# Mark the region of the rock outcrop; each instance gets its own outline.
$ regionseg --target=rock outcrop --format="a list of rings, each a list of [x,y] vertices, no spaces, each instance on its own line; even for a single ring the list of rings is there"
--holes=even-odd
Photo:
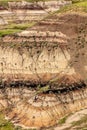
[[[50,1],[50,2],[48,1],[44,3],[45,2],[39,2],[35,3],[35,2],[33,3],[24,1],[20,2],[8,2],[8,6],[7,9],[1,6],[1,10],[0,15],[5,22],[3,23],[2,21],[1,24],[4,25],[2,24],[7,23],[5,24],[14,22],[16,23],[33,21],[38,21],[42,19],[48,15],[50,11],[51,12],[61,9],[59,8],[69,4],[73,4],[72,3],[71,1],[63,1],[65,0],[61,1],[62,0],[58,1],[54,0],[56,1]]]
[[[58,89],[56,93],[52,93],[52,91],[48,94],[41,94],[41,93],[37,95],[37,91],[36,91],[32,89],[21,86],[17,88],[12,88],[14,87],[9,88],[9,87],[4,90],[4,92],[3,94],[3,90],[0,89],[0,105],[1,105],[0,109],[6,109],[7,107],[6,113],[6,117],[15,123],[15,125],[20,125],[24,127],[24,126],[30,128],[40,128],[49,127],[54,125],[58,123],[58,121],[60,118],[73,112],[75,112],[87,106],[87,89],[84,83],[78,85],[78,86],[73,89],[73,87],[72,87],[66,91],[67,87]]]
[[[6,75],[7,74],[16,75],[20,74],[20,78],[21,77],[27,78],[31,76],[30,75],[34,78],[32,75],[36,74],[35,75],[40,78],[43,79],[43,76],[41,75],[52,74],[52,76],[56,74],[67,74],[71,75],[72,74],[76,74],[75,71],[76,70],[72,67],[70,67],[69,62],[71,58],[69,53],[67,50],[67,43],[68,37],[62,33],[60,32],[41,32],[37,33],[37,31],[25,31],[15,36],[7,36],[3,38],[3,44],[1,41],[0,56],[0,72],[1,76],[2,74]],[[12,42],[12,46],[11,48],[11,44]],[[23,75],[27,75],[26,77]],[[17,43],[17,44],[14,43],[18,42]],[[4,45],[8,44],[7,45],[7,46]]]
[[[1,109],[5,109],[7,117],[8,117],[16,123],[23,125],[30,128],[30,127],[39,128],[48,127],[57,124],[58,120],[65,115],[87,107],[87,90],[86,79],[87,75],[86,70],[87,62],[86,58],[87,56],[86,52],[87,44],[86,46],[87,40],[87,33],[86,35],[87,26],[86,22],[87,20],[87,16],[85,13],[83,16],[75,14],[67,14],[60,16],[55,14],[41,21],[30,29],[27,30],[12,36],[9,35],[1,38],[0,45],[0,74],[1,78],[0,87],[0,95]]]

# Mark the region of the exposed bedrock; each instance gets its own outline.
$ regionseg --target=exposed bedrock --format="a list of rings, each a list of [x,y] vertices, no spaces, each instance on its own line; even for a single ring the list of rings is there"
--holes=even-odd
[[[42,19],[47,16],[49,12],[52,12],[60,9],[60,7],[71,4],[73,3],[70,1],[55,1],[57,0],[53,1],[41,2],[35,3],[37,2],[33,3],[24,1],[18,2],[8,2],[8,9],[4,8],[6,7],[0,6],[0,25],[3,25],[8,24],[14,22],[18,23],[28,21],[38,21]]]
[[[10,119],[13,122],[17,125],[19,125],[30,128],[36,128],[49,127],[54,125],[58,123],[58,120],[67,114],[82,109],[87,106],[86,100],[87,96],[86,92],[87,90],[86,85],[82,79],[82,77],[77,73],[76,72],[74,67],[73,66],[71,67],[69,62],[71,58],[70,54],[67,49],[67,42],[68,38],[64,35],[62,33],[58,33],[57,36],[61,35],[64,37],[58,37],[58,39],[54,39],[54,44],[50,42],[45,42],[41,44],[41,43],[37,41],[41,39],[34,40],[37,42],[33,42],[32,33],[31,34],[31,41],[29,45],[29,37],[25,39],[28,39],[28,44],[26,43],[25,42],[23,47],[20,46],[20,39],[17,46],[14,44],[11,45],[11,40],[9,36],[4,38],[2,45],[1,43],[0,52],[0,73],[1,77],[0,90],[0,108],[1,110],[5,110],[6,118]],[[12,38],[14,41],[19,39],[19,37],[15,38]],[[60,41],[57,44],[55,41],[56,40]],[[9,44],[7,41],[8,38]],[[1,81],[6,81],[4,82]]]
[[[72,90],[67,92],[67,91],[60,93],[55,93],[57,94],[52,93],[48,94],[38,94],[37,96],[35,91],[25,87],[26,88],[21,88],[22,86],[19,88],[6,88],[4,92],[4,94],[2,88],[0,91],[0,109],[6,109],[7,107],[6,113],[6,117],[10,119],[12,121],[17,125],[20,125],[25,126],[29,128],[38,128],[49,127],[54,125],[57,124],[59,119],[66,115],[84,108],[87,106],[87,89],[85,85],[83,85],[79,90],[79,86],[76,90],[70,89]]]
[[[0,43],[0,74],[1,78],[0,87],[0,95],[1,109],[5,108],[6,116],[16,123],[23,125],[27,127],[33,127],[37,128],[48,127],[57,124],[58,120],[67,114],[71,113],[84,108],[87,107],[87,87],[86,83],[87,71],[87,55],[86,51],[87,47],[87,36],[86,32],[87,26],[86,22],[87,20],[87,16],[82,17],[82,16],[75,14],[74,15],[70,14],[68,14],[61,16],[53,16],[50,18],[41,21],[36,25],[29,30],[21,32],[16,35],[2,37]],[[76,19],[77,23],[74,23]],[[81,23],[85,23],[84,25]],[[77,25],[78,22],[78,27]]]
[[[0,24],[3,25],[13,22],[17,23],[24,22],[35,21],[35,22],[40,20],[44,18],[47,14],[48,13],[43,10],[39,10],[41,11],[35,10],[36,11],[32,10],[13,10],[15,11],[9,10],[4,10],[0,12],[0,18],[1,16],[0,20]],[[3,23],[2,21],[3,19]]]
[[[20,38],[15,38],[9,39],[9,36],[8,38],[4,38],[4,42],[1,44],[0,51],[0,73],[2,77],[6,77],[6,75],[10,75],[14,77],[14,80],[18,74],[20,78],[28,79],[28,81],[30,77],[33,80],[35,78],[39,80],[43,80],[43,81],[47,79],[48,80],[54,76],[56,77],[57,74],[57,76],[64,75],[76,75],[75,69],[72,66],[71,68],[69,62],[71,59],[70,55],[66,48],[66,45],[67,39],[64,34],[58,33],[57,35],[61,37],[54,38],[51,44],[50,36],[46,40],[45,42],[43,37],[45,37],[46,37],[45,35],[41,38],[36,38],[35,42],[33,36],[27,38],[26,40]],[[12,42],[12,46],[11,44],[11,41],[18,41],[18,40],[22,43],[14,44]],[[42,38],[43,38],[43,40],[42,42]],[[21,41],[23,42],[20,41],[23,40],[25,41]],[[9,44],[7,42],[8,40]],[[28,44],[26,42],[27,40]],[[55,44],[52,44],[53,42]],[[52,38],[52,33],[51,36]]]
[[[80,14],[74,13],[66,13],[61,15],[57,14],[56,14],[52,16],[48,17],[48,18],[41,21],[35,26],[34,26],[30,29],[35,32],[35,31],[40,32],[45,32],[43,31],[48,32],[48,31],[51,32],[55,32],[56,29],[56,32],[60,32],[64,34],[67,38],[68,36],[67,45],[66,47],[68,52],[70,56],[70,66],[71,66],[75,69],[76,73],[80,73],[85,80],[87,79],[86,76],[87,78],[87,51],[86,53],[87,47],[87,15],[85,12],[83,15],[79,13]],[[26,30],[29,31],[31,30]],[[23,35],[22,33],[21,35]],[[26,35],[25,33],[24,35]]]

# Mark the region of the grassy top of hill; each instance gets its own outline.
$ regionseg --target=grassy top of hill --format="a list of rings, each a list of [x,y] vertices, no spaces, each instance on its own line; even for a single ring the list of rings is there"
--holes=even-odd
[[[87,12],[87,0],[81,0],[77,1],[73,0],[73,4],[68,6],[66,6],[62,8],[60,8],[62,9],[56,12],[60,13],[71,12],[75,11],[73,12]]]

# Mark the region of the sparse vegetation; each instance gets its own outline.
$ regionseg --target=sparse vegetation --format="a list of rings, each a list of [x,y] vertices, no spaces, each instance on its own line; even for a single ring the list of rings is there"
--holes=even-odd
[[[16,29],[9,29],[5,30],[0,30],[0,37],[2,37],[6,35],[13,34],[14,34],[21,31],[22,30]]]
[[[76,12],[87,12],[87,1],[85,0],[81,0],[83,1],[76,1],[78,2],[74,1],[73,0],[73,4],[71,5],[66,6],[62,8],[60,8],[62,9],[56,12],[60,13],[63,13],[68,12],[72,11],[71,12],[75,11]]]
[[[68,118],[68,115],[59,120],[58,124],[61,125],[65,123],[67,118]]]
[[[27,51],[28,49],[29,55],[31,59],[35,65],[34,66],[34,75],[35,73],[39,80],[40,79],[40,75],[39,77],[37,71],[36,65],[37,67],[37,61],[39,56],[40,56],[41,52],[43,49],[44,48],[48,49],[47,52],[48,54],[48,51],[51,52],[51,49],[53,54],[55,47],[59,48],[59,43],[55,45],[52,43],[51,47],[49,48],[48,44],[49,44],[48,42],[44,42],[43,44],[42,40],[40,44],[38,43],[39,39],[38,37],[33,36],[33,41],[35,42],[25,42],[23,41],[19,43],[17,42],[12,43],[12,45],[9,41],[9,43],[5,43],[1,41],[0,42],[1,42],[0,45],[5,44],[2,46],[6,46],[3,48],[7,48],[7,46],[15,48],[20,50],[19,51],[21,56],[22,62],[22,68],[24,61],[23,56],[25,57],[27,56],[23,55],[24,51],[20,48],[24,48],[25,46]],[[85,85],[80,82],[79,85],[76,82],[75,85],[73,83],[69,85],[67,83],[65,86],[65,82],[61,84],[64,78],[58,82],[59,84],[60,82],[60,89],[57,93],[56,96],[60,96],[56,99],[61,102],[60,103],[64,105],[64,104],[68,104],[68,102],[66,98],[66,96],[69,92],[69,96],[71,103],[72,101],[74,105],[74,100],[73,96],[72,91],[76,91],[74,90],[80,91],[81,88],[82,92],[84,91],[82,90],[85,89]],[[28,28],[33,26],[36,23],[34,22],[29,22],[31,23],[26,23],[18,24],[12,23],[8,25],[3,26],[1,30],[0,28],[0,34],[1,40],[2,40],[5,35],[9,35],[15,34],[24,30]],[[87,1],[85,0],[72,0],[73,2],[73,4],[62,8],[61,10],[56,12],[55,14],[60,13],[64,13],[70,11],[76,11],[87,12]],[[85,38],[86,33],[85,31],[84,33],[84,28],[79,28],[78,31],[78,37],[74,40],[76,40],[75,43],[76,45],[74,46],[79,48],[74,48],[74,51],[76,59],[80,58],[79,57],[80,52],[76,50],[81,50],[82,47],[82,50],[85,46],[83,45],[86,44],[86,40]],[[22,130],[22,128],[20,127],[16,127],[10,122],[6,120],[5,119],[3,114],[1,112],[0,115],[0,130]],[[48,82],[47,83],[46,85],[42,86],[41,85],[42,82],[40,82],[39,86],[38,84],[36,89],[35,87],[35,92],[34,96],[36,95],[43,94],[49,91],[51,87],[50,86]],[[72,123],[72,127],[76,127],[85,124],[83,123],[87,123],[87,115],[80,120]],[[65,123],[68,116],[64,116],[58,123],[59,125],[63,125]],[[4,2],[5,2],[5,6],[7,6],[7,2],[10,0],[4,0],[6,1],[0,1],[0,4],[4,6]],[[56,82],[58,81],[58,77],[54,78],[53,76],[53,79],[49,82],[52,83]],[[21,37],[20,36],[14,35],[13,35],[14,39],[18,38],[21,39]],[[47,32],[47,36],[41,37],[44,38],[50,38],[49,32],[48,34]],[[36,51],[37,53],[37,57],[35,57],[37,60],[34,61],[34,58]],[[53,25],[54,23],[50,25],[54,28],[50,29],[52,31],[55,27]],[[61,94],[65,95],[64,99],[61,98]],[[64,55],[67,61],[68,61],[67,57],[63,51],[63,53]],[[52,89],[56,90],[58,86],[58,83],[57,86],[55,84],[55,88]],[[54,62],[56,59],[54,55],[54,61],[52,58],[52,62]],[[35,2],[32,0],[26,0],[28,1]],[[66,26],[65,23],[65,20],[64,22],[64,26]],[[62,20],[59,21],[59,22],[62,21],[61,23],[64,21]],[[58,29],[56,30],[58,31],[62,31]],[[83,32],[84,34],[84,36],[82,38]],[[33,117],[33,121],[35,118],[36,117]],[[58,21],[56,21],[57,24],[58,25]],[[73,29],[73,25],[75,27],[73,23],[72,27]],[[85,95],[82,93],[81,94],[83,94],[82,96],[84,96]],[[38,2],[38,0],[34,1],[37,2]],[[52,22],[54,22],[54,21],[52,20],[51,18]],[[70,19],[66,20],[66,21],[70,21],[68,20]],[[48,60],[49,60],[50,56],[49,56]],[[24,37],[22,37],[22,38],[26,38]],[[32,49],[35,48],[35,50]],[[32,66],[34,65],[32,64],[31,64]],[[58,67],[57,64],[56,67]],[[84,86],[84,88],[81,87]],[[62,86],[63,89],[61,89]],[[79,95],[80,98],[80,94],[79,93]],[[29,107],[28,104],[27,107]],[[83,126],[86,127],[86,126],[87,125]],[[79,130],[79,129],[80,128],[76,129]],[[20,0],[15,0],[18,1]],[[29,36],[28,39],[29,41]],[[83,55],[85,52],[84,50],[84,52]],[[17,64],[16,62],[15,65]],[[71,79],[72,81],[72,76]],[[78,99],[78,94],[77,97]],[[84,130],[85,130],[85,128],[83,129]],[[52,15],[54,15],[53,13]],[[70,25],[69,27],[71,27]],[[75,31],[77,31],[76,29]],[[79,43],[79,47],[78,45]],[[29,65],[28,67],[30,67]],[[31,130],[30,128],[29,130]],[[34,128],[33,130],[35,130]],[[11,0],[12,1],[14,0]],[[45,22],[45,19],[44,20]],[[60,25],[61,27],[61,24]],[[65,29],[64,30],[65,32]],[[56,38],[56,35],[55,36]],[[71,54],[70,55],[71,57]],[[74,58],[74,55],[73,56]],[[44,61],[45,63],[45,60]],[[27,66],[26,67],[27,69]],[[49,67],[48,68],[49,70]],[[68,81],[68,78],[67,79]],[[29,97],[28,98],[29,100]],[[43,106],[43,103],[42,104]],[[61,108],[62,110],[62,107]],[[81,129],[82,130],[82,127]],[[56,27],[57,28],[57,26]]]
[[[24,129],[19,126],[14,126],[11,122],[6,120],[4,115],[1,111],[0,114],[0,130],[37,130],[35,129]]]
[[[87,114],[86,116],[84,112],[84,116],[79,120],[72,123],[73,128],[75,126],[81,126],[82,124],[86,124],[87,122]]]
[[[13,24],[15,23],[8,25],[2,27],[4,28],[0,30],[0,37],[2,37],[6,35],[13,34],[20,32],[26,29],[27,28],[31,27],[36,23],[34,22],[30,22],[32,23],[27,23],[17,24]]]
[[[0,112],[0,130],[15,130],[12,123],[6,120],[5,119],[5,118],[3,114],[3,113]]]

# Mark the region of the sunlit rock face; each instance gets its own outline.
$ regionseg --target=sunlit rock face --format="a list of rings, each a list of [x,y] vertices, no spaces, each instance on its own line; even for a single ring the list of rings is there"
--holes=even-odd
[[[44,18],[46,16],[47,16],[48,13],[43,10],[37,11],[39,10],[24,10],[20,9],[18,10],[14,10],[16,11],[10,10],[4,10],[0,12],[0,16],[8,23],[14,22],[17,23],[24,22],[35,21],[35,22],[40,20]]]
[[[60,7],[67,5],[72,4],[72,1],[68,0],[70,1],[60,0],[58,1],[56,0],[52,1],[44,1],[32,2],[34,3],[24,1],[20,2],[8,2],[8,5],[10,9],[24,9],[37,10],[43,10],[54,11],[60,9]]]
[[[62,33],[60,32],[39,32],[39,33],[35,31],[25,31],[23,32],[18,34],[17,38],[13,37],[4,37],[3,41],[5,45],[8,41],[9,42],[9,46],[7,47],[3,46],[3,42],[0,48],[0,73],[3,74],[9,74],[11,75],[20,74],[20,78],[21,77],[23,76],[25,79],[26,77],[22,75],[27,75],[27,78],[31,76],[29,75],[36,75],[37,77],[37,74],[43,79],[41,75],[47,74],[51,75],[54,74],[69,74],[67,75],[76,74],[75,69],[72,67],[70,67],[69,62],[71,59],[70,55],[66,48],[67,44],[68,37]],[[14,47],[16,46],[12,43],[13,45],[13,47],[10,46],[11,42],[17,42],[18,41],[20,45],[19,47],[19,44],[17,48]],[[23,48],[21,45],[21,44],[25,46]],[[22,43],[23,41],[24,43],[24,44]],[[48,77],[52,78],[50,76]],[[27,42],[28,44],[25,43]],[[33,76],[32,77],[33,79]]]
[[[37,94],[37,91],[34,90],[23,86],[16,88],[9,88],[9,87],[5,89],[4,94],[2,89],[0,89],[0,110],[3,109],[5,109],[6,113],[6,118],[11,120],[15,125],[19,125],[28,128],[44,128],[52,126],[58,123],[58,120],[62,117],[68,114],[84,108],[87,106],[86,97],[87,99],[87,89],[84,85],[85,84],[79,84],[83,86],[79,89],[80,86],[76,86],[79,88],[73,90],[73,88],[68,91],[64,89],[64,92],[62,88],[61,88],[55,93],[41,94]]]
[[[8,9],[6,9],[3,7],[0,8],[1,12],[0,10],[0,16],[4,19],[6,24],[9,23],[14,22],[18,23],[22,22],[35,21],[35,22],[41,20],[49,14],[49,12],[52,12],[58,10],[63,6],[68,5],[73,3],[70,1],[64,1],[66,0],[60,1],[62,0],[58,1],[56,0],[54,1],[41,2],[35,3],[37,2],[33,3],[24,1],[18,2],[8,2]]]
[[[12,71],[15,75],[15,73],[28,74],[32,74],[34,71],[34,74],[36,69],[37,73],[61,73],[59,72],[63,71],[63,73],[70,73],[68,72],[72,73],[76,73],[74,71],[74,69],[70,69],[70,67],[68,65],[68,61],[70,60],[70,56],[68,52],[66,51],[68,50],[64,50],[64,55],[60,48],[57,48],[56,51],[55,49],[53,54],[51,49],[51,53],[50,51],[49,53],[47,48],[43,48],[43,50],[38,57],[37,53],[37,51],[35,55],[33,55],[34,59],[34,62],[28,51],[24,50],[27,52],[21,55],[20,54],[17,50],[15,50],[8,48],[5,50],[1,48],[0,53],[1,53],[0,56],[0,64],[1,66],[0,73],[12,73]],[[34,54],[36,50],[33,49],[32,51]]]
[[[86,71],[87,70],[86,49],[87,34],[83,35],[83,30],[85,30],[87,26],[81,25],[87,21],[87,17],[78,16],[78,15],[67,14],[59,17],[58,16],[54,16],[45,20],[40,21],[39,23],[32,28],[12,36],[6,36],[2,38],[2,41],[0,41],[0,74],[1,78],[0,87],[1,87],[0,92],[0,108],[5,109],[6,117],[10,119],[17,125],[17,124],[31,128],[41,128],[45,127],[46,128],[57,124],[59,119],[67,114],[71,113],[84,108],[87,107],[87,91],[85,79],[87,74]],[[76,26],[75,19],[78,23],[78,27]],[[79,57],[77,56],[79,51]],[[80,33],[79,31],[80,28]]]
[[[23,31],[25,32],[18,33],[16,37],[14,36],[11,37],[9,36],[4,37],[0,49],[0,73],[1,77],[0,102],[0,108],[1,110],[5,110],[6,118],[11,120],[16,125],[20,125],[27,128],[40,128],[44,127],[46,128],[54,125],[57,124],[59,119],[69,113],[74,112],[81,109],[87,105],[86,102],[86,86],[80,75],[76,73],[75,68],[70,66],[69,62],[71,59],[70,53],[67,50],[67,43],[69,38],[64,34],[60,32],[41,32],[37,33],[36,31]],[[18,44],[14,44],[17,40]],[[12,46],[11,44],[12,41]],[[22,44],[23,46],[20,45]],[[17,45],[19,46],[14,46]]]

